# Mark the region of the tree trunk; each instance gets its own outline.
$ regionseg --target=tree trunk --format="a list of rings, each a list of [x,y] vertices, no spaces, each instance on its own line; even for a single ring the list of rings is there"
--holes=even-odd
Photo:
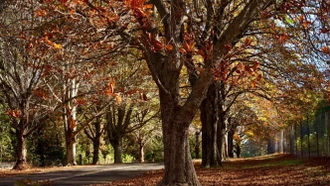
[[[295,128],[293,124],[290,126],[290,154],[295,154]]]
[[[227,123],[224,111],[221,109],[221,105],[218,107],[222,110],[219,110],[219,115],[218,128],[217,141],[217,145],[219,153],[219,160],[222,161],[226,160],[228,157],[226,141],[227,143]]]
[[[212,83],[208,90],[207,95],[207,96],[203,101],[200,107],[202,127],[202,166],[206,168],[213,167],[218,167],[221,163],[218,158],[217,143],[217,127],[218,117],[217,98],[218,94],[217,92],[215,83]]]
[[[191,157],[188,138],[189,134],[189,123],[192,121],[187,121],[183,118],[176,117],[176,114],[180,108],[172,98],[173,97],[163,95],[163,92],[160,92],[160,101],[162,120],[163,137],[164,149],[164,162],[165,170],[164,176],[162,180],[158,185],[163,186],[200,186]]]
[[[280,137],[279,144],[279,151],[277,152],[282,153],[284,153],[284,130],[282,129],[279,134],[279,139]]]
[[[98,163],[99,159],[99,150],[100,144],[99,137],[98,139],[94,139],[93,142],[93,159],[92,164],[95,165]]]
[[[195,134],[195,159],[199,159],[200,158],[199,153],[200,155],[200,130],[198,129]]]
[[[310,137],[310,130],[309,123],[309,119],[307,116],[307,123],[306,121],[307,127],[307,141],[308,153],[308,157],[311,157],[311,152]]]
[[[70,130],[66,132],[66,164],[69,165],[77,165],[76,160],[76,139],[75,141],[76,136],[73,131]]]
[[[164,134],[163,132],[164,138],[164,147],[165,157],[164,155],[165,174],[163,179],[160,185],[186,185],[192,186],[201,185],[198,181],[192,161],[190,151],[188,139],[188,129],[181,128],[179,123],[172,122],[170,125],[173,127],[165,127]]]
[[[15,170],[23,170],[29,168],[26,157],[27,155],[26,138],[24,136],[24,130],[16,130],[17,146],[16,153],[17,159],[15,164],[13,168]]]
[[[228,156],[231,158],[235,157],[234,156],[234,150],[233,137],[235,133],[235,130],[231,129],[228,133]]]
[[[329,113],[330,111],[328,111],[326,112],[326,116],[327,120],[326,118],[327,123],[326,121],[327,127],[327,131],[328,133],[327,132],[328,140],[327,138],[328,144],[328,154],[330,157],[330,119],[329,118],[330,114]]]
[[[112,140],[112,142],[111,143],[114,149],[114,163],[122,163],[122,140],[120,136],[119,139]]]
[[[144,147],[141,143],[139,146],[139,160],[138,158],[139,163],[143,163],[144,161]]]
[[[275,141],[273,139],[269,139],[268,141],[267,150],[267,154],[271,154],[275,153],[276,149],[275,151]]]
[[[303,148],[303,137],[304,139],[303,130],[303,123],[304,122],[300,121],[300,149],[301,157],[305,156],[304,155]]]

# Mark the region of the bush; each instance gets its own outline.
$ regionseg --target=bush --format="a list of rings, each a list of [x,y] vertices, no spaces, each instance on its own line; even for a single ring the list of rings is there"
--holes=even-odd
[[[132,155],[128,154],[122,154],[122,162],[125,163],[131,163],[135,161],[135,159]]]

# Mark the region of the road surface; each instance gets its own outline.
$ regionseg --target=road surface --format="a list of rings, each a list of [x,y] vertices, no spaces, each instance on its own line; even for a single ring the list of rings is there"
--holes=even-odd
[[[0,186],[13,186],[16,181],[24,179],[30,179],[34,181],[47,180],[51,181],[53,186],[80,186],[85,185],[107,183],[111,181],[117,180],[121,180],[136,177],[141,175],[149,171],[163,169],[163,163],[145,163],[141,164],[137,163],[131,164],[124,164],[104,165],[86,166],[68,167],[64,167],[61,169],[55,171],[25,175],[20,175],[5,177],[0,177]]]

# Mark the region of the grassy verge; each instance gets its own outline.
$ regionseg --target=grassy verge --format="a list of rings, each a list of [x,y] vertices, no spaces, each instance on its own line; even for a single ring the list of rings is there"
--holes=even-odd
[[[207,186],[222,186],[220,185],[228,186],[251,185],[261,186],[286,185],[290,186],[295,185],[303,186],[322,185],[330,185],[330,158],[322,158],[302,159],[288,155],[272,155],[268,156],[265,156],[253,158],[241,159],[232,159],[224,163],[224,168],[218,168],[206,169],[200,168],[200,163],[196,162],[196,170],[201,184]],[[157,172],[152,172],[138,178],[128,180],[112,182],[108,184],[98,185],[99,186],[124,186],[128,185],[147,186],[155,185],[161,180],[163,173],[162,171],[155,171]]]

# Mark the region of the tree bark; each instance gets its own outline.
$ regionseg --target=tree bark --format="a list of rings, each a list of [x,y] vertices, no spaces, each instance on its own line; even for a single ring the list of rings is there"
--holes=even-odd
[[[269,139],[268,141],[267,150],[267,154],[271,154],[275,153],[275,143],[273,139]]]
[[[99,139],[97,139],[93,141],[93,159],[92,164],[95,165],[98,163],[99,159],[99,151],[100,143]]]
[[[290,126],[290,154],[295,154],[295,128],[293,124]]]
[[[26,138],[24,136],[24,130],[16,130],[17,146],[16,153],[17,159],[15,164],[13,168],[15,170],[23,170],[28,168],[29,167],[27,163],[27,155]]]
[[[144,161],[144,147],[141,143],[141,145],[139,145],[139,160],[138,158],[139,163],[143,163]]]
[[[178,106],[176,101],[174,101],[171,96],[165,95],[161,90],[160,95],[160,102],[162,118],[163,139],[164,147],[164,161],[165,171],[164,176],[162,180],[158,185],[165,186],[177,186],[181,185],[192,186],[200,186],[192,161],[190,151],[188,138],[189,134],[188,129],[193,116],[192,115],[191,120],[187,120],[176,115],[182,107]]]
[[[118,138],[114,140],[113,139],[111,143],[114,149],[114,163],[122,163],[122,139],[123,138],[119,137]]]
[[[224,110],[222,109],[222,105],[220,105],[219,108],[219,118],[218,125],[217,142],[217,146],[219,153],[219,160],[222,161],[226,160],[228,158],[227,147],[227,121]]]
[[[218,116],[218,112],[217,101],[218,93],[216,88],[216,84],[212,83],[209,88],[207,94],[207,96],[203,101],[200,108],[201,115],[202,129],[202,166],[206,168],[213,167],[218,167],[220,164],[221,166],[221,162],[218,158],[217,143],[217,126],[218,128],[217,124],[219,119]]]
[[[195,159],[199,159],[200,158],[199,153],[200,155],[200,130],[198,129],[195,134]]]
[[[74,132],[70,130],[66,132],[66,164],[69,165],[77,165],[76,160],[76,136]]]
[[[235,129],[231,129],[228,133],[228,156],[231,158],[235,157],[234,156],[234,150],[233,137],[235,133]]]

